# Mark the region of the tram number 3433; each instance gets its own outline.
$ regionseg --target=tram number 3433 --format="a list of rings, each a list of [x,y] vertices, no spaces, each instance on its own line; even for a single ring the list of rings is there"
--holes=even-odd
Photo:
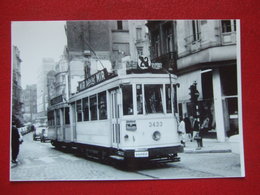
[[[163,126],[163,122],[159,121],[155,121],[153,122],[149,122],[149,127],[162,127]]]

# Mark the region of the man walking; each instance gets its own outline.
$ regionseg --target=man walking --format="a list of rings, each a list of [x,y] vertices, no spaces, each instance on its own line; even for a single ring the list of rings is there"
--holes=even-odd
[[[19,140],[20,136],[18,130],[18,128],[16,127],[16,123],[13,118],[12,125],[12,137],[11,141],[12,141],[11,145],[12,149],[12,163],[17,163],[17,157],[19,152],[19,148],[20,142]]]

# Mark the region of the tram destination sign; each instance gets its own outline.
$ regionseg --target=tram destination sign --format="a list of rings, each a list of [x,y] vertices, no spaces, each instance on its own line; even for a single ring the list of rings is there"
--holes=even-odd
[[[84,80],[79,82],[78,89],[80,91],[84,90],[93,86],[102,82],[107,79],[107,76],[108,74],[106,69],[102,69],[104,70],[99,71],[96,73],[92,75]]]

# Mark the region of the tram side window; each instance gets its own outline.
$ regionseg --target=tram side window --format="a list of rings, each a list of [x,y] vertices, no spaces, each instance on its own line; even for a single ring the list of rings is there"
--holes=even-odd
[[[88,97],[87,97],[83,99],[83,116],[84,114],[83,118],[84,116],[84,121],[89,121],[89,108],[88,101]]]
[[[54,116],[54,111],[49,111],[48,114],[48,126],[54,126],[55,125]]]
[[[97,120],[97,99],[96,95],[91,97],[90,98],[90,113],[91,115],[90,114],[91,120]]]
[[[82,121],[82,107],[81,100],[79,100],[76,102],[77,110],[77,121],[80,122]]]
[[[66,107],[65,110],[65,124],[70,124],[70,118],[69,113],[70,111],[68,107]]]
[[[106,95],[106,91],[103,92],[98,94],[98,98],[99,114],[99,118],[100,120],[105,119],[107,119],[107,108]]]
[[[123,114],[126,115],[133,115],[133,96],[132,85],[126,85],[122,86],[123,102]]]
[[[144,85],[145,99],[145,106],[146,112],[147,114],[156,113],[163,113],[162,99],[163,93],[163,86],[161,85]]]
[[[142,90],[142,86],[141,84],[137,84],[136,87],[136,91],[137,105],[137,114],[143,114],[143,99]]]
[[[60,125],[60,110],[55,110],[56,116],[56,125]]]
[[[172,90],[169,84],[167,84],[165,89],[166,91],[166,97],[165,95],[166,99],[166,109],[167,113],[171,113],[172,111],[172,107],[171,98]]]

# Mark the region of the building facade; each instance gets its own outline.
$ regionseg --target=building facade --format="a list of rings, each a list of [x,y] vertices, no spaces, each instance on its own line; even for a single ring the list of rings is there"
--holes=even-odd
[[[19,49],[15,46],[13,46],[12,49],[12,115],[16,117],[16,118],[22,123],[17,125],[21,125],[23,123],[22,108],[23,103],[22,102],[22,96],[21,77],[21,63],[22,61],[20,57],[20,53]]]
[[[237,20],[177,20],[175,21],[149,21],[148,25],[150,33],[151,43],[151,57],[153,61],[162,62],[166,69],[172,68],[174,73],[177,74],[180,85],[178,92],[178,106],[179,116],[182,117],[185,115],[191,116],[193,112],[190,97],[190,86],[196,82],[196,86],[199,93],[198,102],[201,123],[206,117],[210,118],[209,129],[214,132],[216,132],[216,136],[219,141],[225,141],[226,137],[232,134],[238,133],[238,105],[237,72],[237,40],[236,38]]]
[[[37,80],[37,122],[41,123],[45,123],[47,120],[47,116],[48,98],[48,90],[47,85],[48,87],[48,82],[47,75],[49,71],[54,70],[55,66],[55,61],[51,58],[44,58],[42,61],[42,63],[39,69]]]
[[[105,68],[110,72],[116,72],[124,66],[124,62],[125,60],[137,62],[141,55],[149,56],[149,46],[148,31],[144,21],[127,21],[105,20],[103,21],[69,21],[66,23],[67,47],[68,71],[69,76],[68,82],[70,87],[69,90],[69,94],[76,93],[78,84],[78,82],[91,75]]]
[[[23,111],[24,111],[23,115],[24,121],[25,123],[30,122],[34,122],[37,116],[37,89],[36,84],[32,84],[34,85],[27,85],[25,89],[23,89],[22,97],[23,101]]]
[[[151,61],[153,62],[162,63],[163,68],[167,71],[173,72],[176,73],[177,69],[177,44],[176,25],[176,21],[161,21],[157,20],[159,21],[149,21],[148,20],[147,25],[149,29],[151,48],[150,46]]]

